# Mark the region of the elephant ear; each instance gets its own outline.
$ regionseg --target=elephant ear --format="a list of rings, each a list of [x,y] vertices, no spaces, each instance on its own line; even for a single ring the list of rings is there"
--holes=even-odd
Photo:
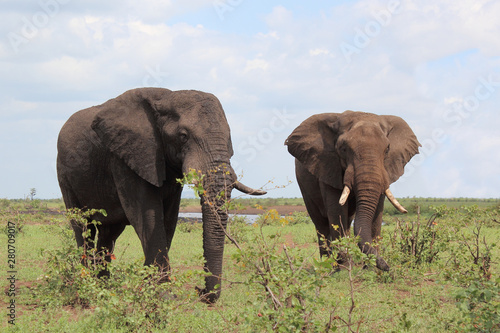
[[[161,137],[155,125],[155,118],[152,107],[146,100],[139,101],[131,101],[126,98],[125,94],[113,100],[109,101],[98,107],[101,109],[96,115],[91,128],[96,132],[102,143],[108,150],[120,158],[129,167],[142,178],[153,185],[160,187],[163,183],[166,177],[165,162]]]
[[[292,155],[306,167],[309,172],[315,176],[321,181],[337,189],[343,189],[343,170],[340,163],[340,159],[336,151],[335,146],[338,135],[338,126],[337,124],[340,114],[336,113],[325,113],[311,116],[299,125],[290,135],[285,142],[288,147],[288,151]]]
[[[390,142],[389,154],[385,160],[385,167],[388,173],[391,183],[395,182],[404,172],[404,167],[414,155],[419,154],[418,150],[421,146],[414,133],[406,122],[402,118],[395,116],[381,116],[384,120],[387,127],[386,129],[388,132],[387,136]]]

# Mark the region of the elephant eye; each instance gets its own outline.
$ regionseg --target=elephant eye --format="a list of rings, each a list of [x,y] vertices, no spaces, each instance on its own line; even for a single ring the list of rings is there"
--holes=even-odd
[[[385,151],[385,155],[388,155],[390,150],[390,145],[388,145]]]
[[[182,144],[183,142],[183,144],[187,142],[189,137],[187,132],[185,131],[181,131],[179,134],[179,139]]]

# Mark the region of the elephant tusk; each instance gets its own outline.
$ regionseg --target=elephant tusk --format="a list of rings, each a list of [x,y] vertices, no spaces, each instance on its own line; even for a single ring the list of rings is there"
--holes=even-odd
[[[243,184],[238,181],[236,181],[234,187],[236,189],[244,193],[251,195],[263,195],[267,193],[266,191],[254,189],[247,186]]]
[[[406,213],[408,212],[397,200],[392,193],[389,188],[385,191],[385,194],[393,206],[397,209],[402,213]]]
[[[342,207],[346,202],[350,193],[350,188],[346,185],[345,185],[339,201],[339,203]]]

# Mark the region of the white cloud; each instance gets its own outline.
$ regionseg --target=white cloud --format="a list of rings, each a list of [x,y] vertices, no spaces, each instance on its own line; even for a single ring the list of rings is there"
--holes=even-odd
[[[267,25],[271,28],[277,27],[282,28],[287,26],[288,25],[293,23],[293,13],[289,10],[287,9],[283,6],[278,6],[274,7],[271,13],[266,17],[266,21]]]
[[[244,70],[245,73],[255,70],[267,70],[269,66],[269,64],[266,60],[257,58],[258,59],[249,60],[246,62],[246,66]]]
[[[313,49],[309,50],[309,54],[312,56],[325,55],[329,55],[330,53],[327,49],[321,48],[315,48],[317,49]]]

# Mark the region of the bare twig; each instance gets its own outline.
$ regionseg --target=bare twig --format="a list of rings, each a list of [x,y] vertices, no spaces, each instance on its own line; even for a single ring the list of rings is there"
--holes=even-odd
[[[289,264],[290,270],[293,272],[291,273],[295,273],[295,272],[292,262],[288,253],[286,245],[283,245],[283,250],[287,258]]]

